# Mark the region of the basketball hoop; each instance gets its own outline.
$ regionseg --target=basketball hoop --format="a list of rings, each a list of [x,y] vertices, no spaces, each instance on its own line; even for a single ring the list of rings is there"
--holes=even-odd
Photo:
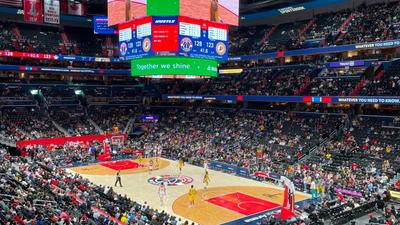
[[[111,144],[116,145],[122,144],[124,141],[124,136],[122,135],[115,135],[117,136],[112,136],[111,139]]]

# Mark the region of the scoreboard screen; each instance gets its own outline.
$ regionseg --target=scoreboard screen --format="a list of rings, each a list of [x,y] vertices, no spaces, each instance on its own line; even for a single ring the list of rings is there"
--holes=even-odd
[[[153,56],[152,49],[152,21],[151,17],[146,17],[141,19],[118,25],[119,33],[119,54],[121,58],[127,59],[142,58],[148,56]]]
[[[179,54],[184,55],[191,57],[212,59],[223,60],[227,60],[228,56],[228,25],[210,22],[208,21],[192,19],[187,17],[179,17],[179,44],[180,42]]]
[[[119,25],[119,49],[120,57],[127,60],[141,58],[151,56],[181,56],[217,60],[223,61],[228,59],[228,25],[185,17],[179,16],[168,16],[166,17],[147,17]]]
[[[197,19],[217,22],[237,26],[239,22],[239,0],[127,0],[107,0],[108,15],[110,19],[109,24],[110,26],[129,21],[130,20],[144,17],[148,15],[151,16],[186,16]]]
[[[153,17],[152,29],[153,47],[153,52],[178,52],[178,17]]]
[[[111,29],[113,28],[108,27],[108,17],[106,16],[94,16],[93,19],[94,30],[94,34],[117,34],[117,30]]]

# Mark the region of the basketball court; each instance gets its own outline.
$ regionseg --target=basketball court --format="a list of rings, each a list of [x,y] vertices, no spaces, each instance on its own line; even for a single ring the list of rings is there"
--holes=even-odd
[[[213,170],[209,170],[210,182],[208,189],[204,189],[203,179],[204,175],[204,168],[194,166],[185,164],[181,175],[179,177],[178,163],[174,161],[163,159],[158,160],[159,169],[149,173],[147,165],[150,159],[144,159],[140,162],[133,160],[126,160],[115,162],[110,162],[68,169],[69,171],[78,173],[98,185],[112,186],[116,192],[129,197],[133,200],[139,203],[148,205],[155,209],[166,211],[185,220],[192,221],[204,225],[211,225],[222,224],[230,222],[229,224],[241,224],[234,221],[247,218],[266,212],[277,210],[281,207],[283,201],[284,189],[270,184],[263,183],[249,179],[236,176]],[[161,205],[158,193],[158,185],[162,182],[166,182],[167,186],[167,195],[166,204]],[[192,184],[197,191],[195,198],[195,208],[189,208],[189,200],[186,194]],[[296,203],[302,202],[311,198],[311,196],[307,194],[296,192],[295,197]],[[115,175],[118,170],[121,170],[123,187],[114,187],[115,179]],[[154,163],[157,160],[152,159]]]

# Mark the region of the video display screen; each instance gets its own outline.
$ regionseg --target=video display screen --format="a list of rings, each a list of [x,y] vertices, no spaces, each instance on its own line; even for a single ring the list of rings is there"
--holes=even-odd
[[[228,38],[229,28],[227,24],[223,24],[180,16],[170,16],[168,17],[146,17],[125,23],[119,25],[119,56],[124,59],[128,60],[150,56],[180,56],[209,59],[223,61],[228,59]]]
[[[179,37],[178,29],[179,31],[178,24],[178,17],[153,17],[152,30],[152,46],[154,52],[178,52],[178,35]]]
[[[119,33],[119,56],[124,59],[141,58],[147,56],[152,56],[152,17],[146,17],[141,19],[129,22],[130,23],[122,24],[118,25]]]
[[[239,18],[239,0],[179,0],[179,15],[194,18],[237,26]],[[108,8],[109,26],[110,26],[147,16],[147,0],[108,0]],[[163,11],[170,11],[170,7],[166,7],[166,3],[163,3],[158,6],[156,5],[152,7],[151,12],[156,14],[152,15],[169,15]]]
[[[147,16],[146,9],[147,0],[107,0],[108,14],[108,25],[111,26],[126,22],[134,19],[141,18]]]
[[[94,16],[93,19],[94,34],[117,34],[118,32],[118,31],[113,29],[108,26],[108,17],[106,16]]]
[[[218,65],[217,61],[213,60],[201,59],[197,59],[181,57],[151,57],[153,58],[137,59],[131,60],[131,76],[143,76],[166,75],[178,75],[201,76],[216,77],[218,74]]]
[[[238,25],[239,13],[239,0],[180,0],[180,15],[198,19],[206,20],[214,22],[222,23],[236,26]]]

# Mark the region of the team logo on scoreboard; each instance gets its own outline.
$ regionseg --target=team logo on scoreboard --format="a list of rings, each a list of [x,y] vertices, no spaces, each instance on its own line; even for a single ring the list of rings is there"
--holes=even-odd
[[[144,52],[149,52],[151,48],[151,42],[149,38],[145,38],[143,41],[142,46]]]
[[[180,45],[181,49],[185,52],[190,52],[193,48],[193,43],[191,39],[187,37],[186,37],[182,39],[180,43]]]
[[[125,56],[127,52],[127,48],[128,50],[127,45],[124,41],[123,43],[121,43],[119,50],[120,50],[120,54],[123,56]]]
[[[218,42],[216,46],[216,50],[217,54],[221,56],[225,54],[227,50],[226,45],[222,42]]]
[[[165,185],[170,186],[176,186],[185,185],[189,184],[193,182],[193,178],[192,178],[188,176],[184,176],[166,175],[163,175],[159,176],[155,176],[148,179],[148,183],[152,184],[153,185],[160,185],[163,181]]]

